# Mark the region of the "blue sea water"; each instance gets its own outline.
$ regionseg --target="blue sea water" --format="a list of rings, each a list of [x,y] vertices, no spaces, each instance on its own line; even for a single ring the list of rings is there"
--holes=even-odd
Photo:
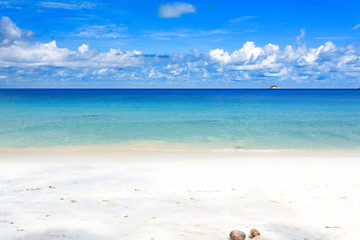
[[[241,149],[349,149],[360,150],[360,90],[303,90],[211,89],[102,89],[0,89],[0,149],[37,147],[107,145],[137,143],[156,141],[185,144],[212,148]]]

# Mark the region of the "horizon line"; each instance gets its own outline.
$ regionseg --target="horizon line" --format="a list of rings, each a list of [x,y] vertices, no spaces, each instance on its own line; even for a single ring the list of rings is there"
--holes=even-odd
[[[269,87],[263,88],[76,88],[78,87],[72,88],[56,88],[52,87],[48,88],[25,88],[21,87],[19,88],[0,88],[0,90],[360,90],[360,86],[359,88],[285,88],[269,89]]]

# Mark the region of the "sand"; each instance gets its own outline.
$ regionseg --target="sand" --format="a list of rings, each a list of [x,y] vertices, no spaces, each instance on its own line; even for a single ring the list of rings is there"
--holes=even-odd
[[[150,240],[205,239],[209,240],[228,239],[228,235],[231,230],[238,229],[248,234],[251,228],[257,228],[261,233],[261,239],[324,239],[360,239],[360,194],[359,153],[311,152],[214,152],[150,151],[89,149],[80,151],[66,149],[43,151],[4,151],[0,153],[0,240],[61,239],[133,239]]]

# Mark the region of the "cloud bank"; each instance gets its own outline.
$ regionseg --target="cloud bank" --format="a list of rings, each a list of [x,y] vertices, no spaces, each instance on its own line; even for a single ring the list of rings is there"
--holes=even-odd
[[[0,19],[0,87],[265,87],[271,84],[275,84],[285,87],[358,87],[360,83],[360,48],[354,45],[336,46],[330,41],[312,49],[303,44],[294,46],[288,45],[281,49],[278,45],[269,43],[264,46],[256,46],[255,42],[247,41],[234,52],[228,52],[223,49],[214,49],[205,54],[201,53],[196,50],[188,53],[158,54],[146,54],[136,50],[130,51],[123,51],[119,49],[111,49],[105,52],[99,51],[83,43],[76,51],[58,47],[55,41],[44,43],[32,43],[26,40],[34,34],[29,31],[19,29],[7,16]]]
[[[158,15],[160,18],[176,18],[180,17],[184,14],[189,13],[195,13],[196,11],[196,7],[191,4],[185,3],[176,2],[171,4],[163,4],[159,6],[159,10]]]

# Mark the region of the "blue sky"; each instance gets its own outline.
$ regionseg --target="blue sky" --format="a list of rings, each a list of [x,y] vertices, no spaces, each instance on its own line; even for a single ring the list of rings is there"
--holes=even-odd
[[[285,87],[360,87],[360,81],[360,1],[321,1],[317,0],[267,1],[254,0],[250,1],[147,1],[126,0],[118,1],[85,1],[55,0],[48,1],[12,0],[1,0],[0,41],[0,87],[265,87],[270,84],[275,84]]]

